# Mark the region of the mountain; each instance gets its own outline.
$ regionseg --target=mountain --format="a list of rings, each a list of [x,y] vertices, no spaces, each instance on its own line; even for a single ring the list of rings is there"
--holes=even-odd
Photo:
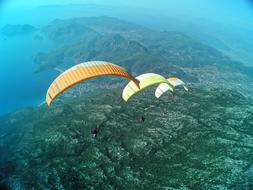
[[[135,74],[140,74],[146,72],[155,72],[169,76],[176,76],[181,77],[195,85],[212,85],[217,87],[221,85],[242,91],[246,95],[250,95],[253,71],[251,67],[247,67],[237,61],[232,60],[217,50],[202,43],[182,33],[156,31],[135,24],[108,17],[93,17],[89,18],[80,18],[65,20],[56,20],[43,29],[45,35],[56,43],[57,47],[55,50],[48,53],[39,53],[34,60],[38,66],[37,72],[50,69],[58,68],[64,70],[78,63],[91,60],[106,60],[125,67]],[[238,86],[236,80],[240,80],[243,85]]]
[[[134,24],[108,17],[93,17],[62,20],[56,20],[40,30],[44,37],[52,40],[55,44],[55,50],[48,52],[41,52],[34,59],[38,67],[37,72],[55,69],[65,69],[78,63],[90,60],[107,60],[127,68],[135,75],[141,74],[145,72],[156,72],[168,76],[176,76],[184,80],[189,88],[189,93],[179,88],[175,90],[174,95],[164,94],[159,100],[154,97],[154,87],[145,90],[135,96],[126,103],[121,99],[121,93],[126,81],[113,78],[99,78],[76,86],[59,97],[50,108],[44,105],[34,108],[28,108],[0,117],[0,155],[5,155],[0,157],[0,186],[6,184],[15,189],[153,189],[249,189],[253,186],[252,179],[253,140],[252,68],[232,60],[219,51],[202,43],[195,39],[181,33],[156,31]],[[90,131],[97,127],[101,128],[97,138],[93,138]],[[140,117],[145,117],[145,122],[140,121]]]
[[[208,19],[199,18],[191,19],[183,17],[183,19],[172,17],[160,18],[158,23],[154,26],[158,28],[169,31],[180,31],[200,41],[205,44],[217,49],[234,60],[240,61],[247,65],[252,66],[252,54],[253,48],[252,50],[253,45],[252,30],[252,24],[247,22],[243,23],[237,23],[231,24],[225,23],[222,20],[219,22]]]
[[[120,88],[105,90],[101,89],[71,98],[57,103],[50,108],[43,106],[39,108],[26,109],[9,115],[0,119],[1,127],[0,151],[5,153],[1,160],[2,169],[15,179],[20,181],[29,189],[161,189],[168,188],[203,189],[232,188],[246,180],[243,172],[252,166],[253,153],[252,130],[253,109],[252,103],[237,92],[221,89],[202,90],[193,88],[188,94],[178,90],[174,98],[166,94],[158,101],[153,95],[154,89],[145,91],[138,95],[127,104],[120,99]],[[101,131],[95,140],[90,134],[90,130],[99,126]],[[144,123],[139,120],[143,114],[146,119]]]

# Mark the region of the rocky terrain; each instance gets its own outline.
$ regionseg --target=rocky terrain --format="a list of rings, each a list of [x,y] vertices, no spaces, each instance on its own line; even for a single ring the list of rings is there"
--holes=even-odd
[[[126,104],[121,98],[121,93],[126,81],[108,77],[97,79],[78,85],[58,98],[50,108],[45,105],[35,108],[27,108],[7,115],[0,118],[0,184],[8,185],[13,189],[136,189],[162,189],[167,190],[182,189],[253,189],[253,162],[253,106],[251,97],[252,93],[252,68],[246,67],[240,63],[232,61],[218,51],[202,44],[184,34],[154,31],[143,27],[115,19],[104,17],[97,18],[80,18],[68,20],[57,20],[41,30],[45,35],[56,43],[57,47],[54,51],[48,53],[44,52],[37,55],[35,60],[38,65],[38,72],[53,69],[65,69],[74,64],[88,60],[107,60],[126,67],[136,75],[145,72],[155,72],[168,76],[177,76],[184,80],[189,87],[189,92],[177,88],[174,96],[168,93],[157,100],[154,95],[155,88],[150,88],[135,96]],[[93,138],[90,131],[96,127],[101,128],[97,138]],[[141,116],[145,117],[145,122],[141,121]]]
[[[27,189],[159,189],[228,189],[237,188],[239,184],[244,184],[245,176],[252,166],[253,132],[252,134],[253,114],[252,103],[237,92],[219,89],[191,89],[190,93],[178,90],[175,96],[165,95],[158,100],[154,98],[152,88],[137,96],[128,103],[123,102],[119,97],[120,88],[90,92],[78,97],[62,99],[50,108],[45,106],[24,110],[11,114],[0,120],[1,126],[0,150],[5,152],[5,156],[1,161],[13,178],[23,182]],[[96,140],[91,136],[90,130],[98,126],[101,130]],[[146,118],[145,122],[140,122],[141,115]]]

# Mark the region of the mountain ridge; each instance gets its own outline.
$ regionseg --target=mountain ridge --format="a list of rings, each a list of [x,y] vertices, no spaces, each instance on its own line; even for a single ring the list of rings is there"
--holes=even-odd
[[[160,74],[166,75],[166,77],[173,76],[177,76],[182,78],[195,85],[205,84],[217,86],[223,84],[229,87],[244,91],[246,95],[249,95],[248,91],[251,91],[248,85],[252,86],[253,69],[244,65],[238,61],[233,61],[214,48],[207,46],[196,40],[182,33],[157,31],[134,24],[109,17],[88,17],[64,20],[56,20],[47,27],[43,28],[46,36],[58,36],[54,41],[58,44],[54,51],[47,53],[39,54],[34,59],[38,66],[37,72],[58,67],[64,70],[76,64],[87,61],[94,60],[103,60],[111,62],[127,68],[131,72],[136,75],[148,72],[156,72]],[[75,33],[75,29],[69,29],[73,32],[54,35],[54,32],[63,27],[62,30],[65,31],[64,27],[69,28],[73,23],[79,27],[90,28],[91,33],[85,33],[81,36]],[[247,87],[244,85],[239,89],[232,78],[236,78],[247,83]],[[69,38],[77,39],[74,43]],[[57,38],[60,38],[63,43],[58,42]]]

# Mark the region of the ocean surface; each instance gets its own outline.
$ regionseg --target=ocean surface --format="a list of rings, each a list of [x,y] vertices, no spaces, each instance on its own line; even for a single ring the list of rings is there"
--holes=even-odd
[[[27,35],[16,36],[10,37],[0,36],[0,84],[1,88],[0,95],[0,114],[8,113],[22,107],[27,106],[36,106],[43,102],[46,92],[48,85],[55,75],[55,72],[51,72],[35,73],[36,67],[33,61],[34,56],[39,52],[46,52],[50,50],[53,46],[53,44],[47,40],[37,40],[34,38],[34,34],[29,34]]]
[[[46,92],[48,87],[53,80],[59,73],[55,71],[35,73],[37,66],[33,61],[34,56],[39,52],[49,52],[54,47],[53,42],[46,39],[40,40],[36,39],[35,34],[30,34],[7,37],[0,34],[0,84],[1,88],[0,91],[0,115],[2,115],[17,110],[17,109],[32,106],[38,106],[44,101]],[[91,4],[83,5],[71,5],[65,6],[50,5],[46,6],[39,6],[35,8],[27,8],[16,11],[6,9],[2,9],[2,13],[0,15],[0,31],[6,24],[31,24],[39,29],[44,26],[45,26],[55,19],[64,19],[85,16],[94,16],[98,14],[98,11],[106,13],[110,12],[111,8],[103,6],[99,6]]]

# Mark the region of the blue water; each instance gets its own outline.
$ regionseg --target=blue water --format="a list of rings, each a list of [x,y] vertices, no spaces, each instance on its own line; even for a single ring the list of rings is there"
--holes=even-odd
[[[34,72],[38,66],[34,64],[33,57],[39,52],[48,52],[53,49],[53,43],[45,39],[43,41],[35,40],[34,37],[35,33],[30,35],[9,37],[0,36],[0,115],[17,110],[19,108],[30,106],[37,106],[44,101],[47,89],[54,79],[59,73],[53,71],[36,74]],[[30,24],[38,28],[42,28],[55,19],[59,18],[61,19],[82,16],[94,16],[97,14],[92,5],[80,5],[58,6],[54,5],[48,6],[39,6],[35,8],[23,8],[16,12],[6,5],[0,15],[0,30],[7,24]],[[108,12],[107,8],[97,6],[96,10]]]
[[[27,106],[36,106],[44,101],[44,97],[48,86],[55,76],[57,74],[54,72],[45,72],[37,74],[34,72],[37,66],[33,63],[33,58],[37,53],[41,51],[46,52],[50,50],[53,46],[50,42],[46,40],[40,41],[34,39],[34,34],[29,35],[25,35],[12,37],[6,37],[0,36],[0,115],[8,112],[13,111],[19,108]]]

